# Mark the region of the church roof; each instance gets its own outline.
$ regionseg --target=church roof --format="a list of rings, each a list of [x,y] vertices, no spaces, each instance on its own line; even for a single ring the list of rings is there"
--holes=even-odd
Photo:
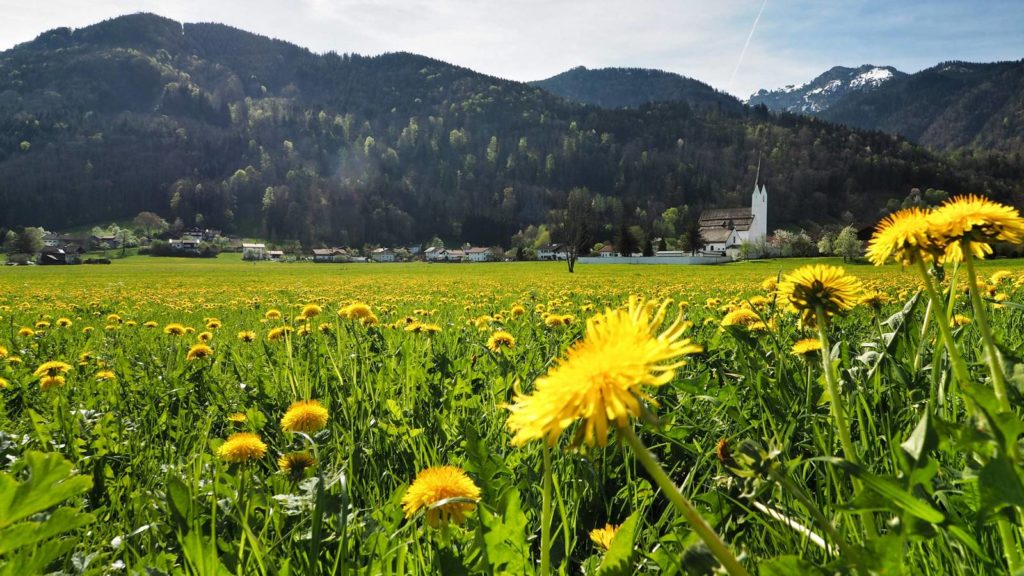
[[[753,216],[751,208],[731,208],[727,209],[712,209],[703,211],[698,222],[698,226],[703,232],[713,229],[735,229],[741,231],[746,231],[750,229],[753,221]]]
[[[714,228],[701,229],[701,237],[704,242],[709,243],[723,243],[727,241],[733,230],[726,228],[716,227]]]
[[[704,221],[714,221],[749,219],[753,219],[752,209],[749,207],[742,207],[738,208],[710,209],[703,211],[699,219],[699,225],[704,226]]]

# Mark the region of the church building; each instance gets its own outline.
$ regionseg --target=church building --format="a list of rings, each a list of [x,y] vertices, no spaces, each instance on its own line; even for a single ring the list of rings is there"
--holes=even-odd
[[[721,254],[737,251],[742,244],[762,240],[767,237],[767,190],[765,185],[758,186],[756,179],[750,207],[738,208],[712,209],[703,211],[698,222],[703,244],[703,252]]]

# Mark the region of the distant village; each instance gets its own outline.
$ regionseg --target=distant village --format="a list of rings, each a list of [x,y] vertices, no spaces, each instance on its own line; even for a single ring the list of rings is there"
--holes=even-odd
[[[318,248],[306,251],[296,244],[288,246],[276,246],[261,242],[248,242],[238,236],[222,234],[220,230],[194,228],[177,234],[165,233],[152,237],[127,232],[109,234],[62,234],[34,229],[41,232],[38,251],[30,252],[9,247],[9,263],[47,265],[104,264],[110,263],[110,258],[129,250],[140,255],[186,257],[215,257],[221,253],[239,253],[244,261],[308,261],[317,263],[402,262],[418,261],[448,263],[500,261],[510,259],[500,247],[484,247],[464,245],[459,248],[448,248],[441,246],[365,247],[361,249],[343,246]],[[551,260],[564,259],[565,255],[561,245],[541,247],[536,253],[537,259]]]

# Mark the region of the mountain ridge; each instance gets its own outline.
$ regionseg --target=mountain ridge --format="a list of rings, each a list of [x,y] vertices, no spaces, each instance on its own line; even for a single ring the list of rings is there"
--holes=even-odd
[[[0,226],[41,225],[51,228],[130,217],[146,209],[191,226],[201,225],[274,239],[298,239],[304,244],[400,244],[440,238],[503,246],[518,229],[548,222],[574,187],[587,187],[594,197],[595,237],[606,240],[628,225],[659,235],[676,234],[706,206],[747,205],[759,155],[766,159],[761,173],[771,195],[771,226],[875,218],[887,201],[915,187],[990,192],[1006,200],[1023,196],[1020,167],[1001,158],[948,158],[914,146],[897,137],[754,108],[657,102],[633,108],[607,109],[573,102],[529,84],[500,79],[424,56],[399,52],[373,56],[312,52],[304,48],[220,24],[183,24],[141,13],[78,29],[58,28],[0,54],[0,222]],[[672,227],[661,221],[671,207],[680,215]]]
[[[750,105],[764,104],[771,110],[795,113],[816,114],[826,111],[849,94],[861,91],[871,91],[877,89],[885,83],[906,74],[890,66],[877,66],[870,64],[864,64],[854,68],[842,66],[835,66],[808,82],[798,86],[789,86],[771,91],[762,89],[750,96],[745,102]]]
[[[695,79],[657,69],[612,67],[594,69],[578,66],[546,79],[528,83],[572,101],[610,109],[633,108],[656,102],[684,102],[692,106],[702,107],[709,106],[724,108],[734,111],[741,109],[741,102],[734,97]]]

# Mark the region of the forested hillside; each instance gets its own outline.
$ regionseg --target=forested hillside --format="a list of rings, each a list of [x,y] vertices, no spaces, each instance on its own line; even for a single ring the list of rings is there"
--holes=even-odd
[[[41,225],[52,228],[124,218],[146,209],[183,222],[278,239],[293,238],[308,244],[414,243],[437,235],[447,240],[507,245],[510,234],[527,225],[544,222],[573,187],[587,187],[595,197],[595,214],[608,232],[632,224],[649,229],[665,210],[675,206],[686,220],[694,218],[702,206],[747,204],[759,155],[763,154],[762,179],[769,189],[771,226],[840,219],[847,210],[858,218],[874,218],[889,197],[904,197],[911,187],[983,192],[1020,203],[1024,187],[1020,163],[992,155],[945,158],[880,132],[864,132],[792,115],[774,116],[765,109],[662,103],[624,110],[605,110],[566,101],[529,84],[506,81],[421,56],[399,53],[371,57],[312,53],[299,47],[216,24],[182,24],[142,13],[75,30],[58,28],[0,55],[0,226]]]
[[[638,107],[644,104],[658,102],[683,102],[698,108],[713,108],[737,113],[743,106],[735,97],[717,90],[706,84],[696,80],[660,70],[637,68],[614,68],[590,69],[580,66],[544,80],[531,82],[531,84],[572,101],[611,109],[631,107]]]

